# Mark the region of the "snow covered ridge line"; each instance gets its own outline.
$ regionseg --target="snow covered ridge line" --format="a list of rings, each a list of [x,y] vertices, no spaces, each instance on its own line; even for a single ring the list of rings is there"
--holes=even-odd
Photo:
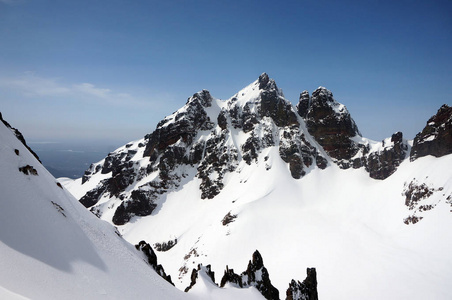
[[[0,256],[0,299],[142,299],[148,297],[159,299],[184,299],[191,298],[165,282],[146,264],[135,249],[115,232],[111,225],[101,221],[83,208],[71,194],[61,186],[28,149],[21,133],[4,122],[0,122]]]
[[[41,163],[41,162],[38,156],[27,144],[21,132],[17,129],[13,127],[5,120],[4,120],[2,115],[0,111],[0,121],[8,128],[12,131],[17,138],[17,139],[21,141],[22,143],[33,156]]]
[[[273,80],[264,73],[254,82],[226,101],[214,99],[206,89],[188,98],[186,105],[157,124],[156,130],[139,141],[128,144],[111,153],[103,160],[91,166],[83,175],[80,202],[101,218],[106,209],[114,209],[114,214],[107,219],[117,225],[125,225],[133,216],[149,216],[156,208],[160,198],[170,191],[180,189],[183,182],[193,178],[200,179],[201,199],[212,199],[219,195],[224,187],[226,177],[241,171],[245,166],[258,165],[260,160],[270,160],[266,154],[272,146],[278,148],[279,156],[286,164],[293,179],[299,179],[315,168],[324,169],[333,163],[343,169],[364,168],[371,178],[383,180],[392,175],[403,161],[409,157],[411,161],[430,153],[438,157],[452,152],[450,109],[446,104],[441,108],[438,117],[428,122],[427,128],[438,128],[433,135],[430,130],[424,130],[427,137],[417,136],[412,149],[400,131],[381,142],[375,142],[361,136],[357,126],[345,106],[337,102],[330,91],[321,86],[310,95],[307,91],[301,93],[298,105],[294,109]],[[266,163],[267,170],[271,169],[271,163]]]

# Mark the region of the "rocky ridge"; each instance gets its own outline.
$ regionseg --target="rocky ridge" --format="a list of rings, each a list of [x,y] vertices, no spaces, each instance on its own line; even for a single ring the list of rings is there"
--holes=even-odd
[[[22,143],[33,156],[40,162],[41,162],[38,156],[27,144],[21,132],[17,129],[13,127],[5,120],[4,120],[2,115],[0,111],[0,121],[15,134],[15,135]]]
[[[298,114],[302,117],[305,122],[308,131],[323,148],[331,159],[342,169],[347,169],[351,167],[358,168],[364,167],[371,178],[378,179],[385,179],[395,172],[397,168],[407,155],[409,148],[407,140],[403,139],[402,133],[398,132],[392,135],[391,139],[386,139],[379,143],[363,138],[356,124],[345,106],[334,99],[332,92],[323,87],[319,87],[311,95],[306,91],[302,92],[297,107]]]
[[[99,181],[94,187],[87,190],[80,202],[101,218],[106,208],[115,210],[111,221],[116,225],[124,225],[134,217],[151,215],[168,191],[179,189],[184,182],[194,177],[200,180],[199,186],[201,199],[214,199],[224,187],[224,179],[227,174],[240,171],[242,164],[251,165],[257,163],[262,152],[266,149],[277,147],[280,157],[287,165],[293,179],[300,179],[313,168],[325,169],[332,162],[342,169],[355,168],[364,168],[371,178],[383,180],[393,174],[402,161],[410,156],[412,160],[430,153],[434,155],[443,155],[451,152],[451,108],[445,104],[416,138],[412,149],[400,131],[380,142],[375,142],[363,137],[346,107],[334,99],[332,92],[321,86],[310,95],[304,90],[295,109],[272,80],[264,72],[256,81],[225,101],[214,99],[206,89],[191,96],[183,107],[158,123],[156,129],[141,140],[130,143],[109,154],[104,160],[90,166],[83,177],[82,185],[91,180]],[[272,169],[269,162],[266,169]]]
[[[223,179],[227,173],[234,172],[241,163],[249,165],[257,162],[260,153],[265,149],[271,147],[278,147],[281,160],[286,162],[293,178],[298,179],[305,175],[310,168],[316,166],[322,169],[326,167],[328,162],[315,145],[311,137],[304,132],[300,119],[290,102],[286,100],[274,81],[264,73],[253,83],[227,101],[215,100],[208,91],[204,90],[191,96],[184,107],[159,122],[155,131],[139,141],[127,145],[111,153],[101,162],[91,165],[82,178],[83,185],[95,175],[99,175],[104,178],[81,198],[80,202],[100,217],[102,211],[97,204],[106,202],[100,200],[115,199],[115,212],[111,222],[117,225],[124,225],[134,216],[145,216],[151,214],[156,207],[159,198],[169,190],[179,188],[182,180],[189,175],[191,169],[197,170],[195,176],[200,179],[201,199],[211,199],[220,193],[224,185]]]
[[[239,275],[227,266],[223,276],[220,282],[220,287],[222,288],[229,284],[239,288],[246,288],[252,286],[256,288],[264,297],[265,299],[272,300],[279,300],[279,291],[272,285],[269,274],[264,265],[261,254],[257,250],[253,253],[252,258],[249,262],[246,270]],[[292,280],[287,291],[286,300],[299,300],[303,299],[310,300],[318,300],[317,291],[316,268],[307,268],[307,277],[303,282]],[[196,284],[200,272],[204,272],[211,281],[216,285],[215,280],[215,275],[210,265],[204,266],[199,264],[197,268],[192,270],[190,284],[185,290],[185,292],[189,292]]]

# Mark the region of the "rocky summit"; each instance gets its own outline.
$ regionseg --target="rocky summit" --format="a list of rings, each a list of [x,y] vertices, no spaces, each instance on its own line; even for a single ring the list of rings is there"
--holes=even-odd
[[[332,92],[323,87],[316,89],[311,95],[306,91],[302,92],[297,106],[293,107],[273,80],[265,72],[253,83],[226,101],[217,100],[206,90],[197,93],[188,99],[184,107],[159,122],[156,129],[141,140],[127,145],[109,154],[103,161],[91,165],[83,177],[83,185],[97,174],[107,175],[81,198],[80,202],[99,216],[103,213],[97,205],[101,199],[116,199],[115,212],[112,218],[113,224],[124,225],[134,216],[145,216],[151,214],[159,198],[170,190],[179,187],[182,179],[188,176],[195,176],[200,179],[201,199],[212,199],[220,193],[224,185],[224,176],[235,171],[242,161],[249,165],[257,162],[264,149],[271,147],[276,147],[282,160],[287,163],[289,172],[294,179],[299,179],[313,168],[325,169],[328,164],[334,163],[343,169],[363,167],[373,179],[384,179],[391,175],[408,155],[410,146],[400,131],[378,143],[362,137],[358,127],[345,106],[334,99]],[[440,109],[439,115],[431,119],[426,128],[416,138],[411,154],[412,160],[432,150],[433,155],[443,155],[451,151],[451,108],[446,105]],[[195,170],[195,175],[187,169]],[[264,155],[264,160],[270,159]]]
[[[195,176],[200,179],[201,199],[212,199],[222,191],[226,174],[234,172],[243,160],[248,165],[256,163],[264,149],[277,146],[280,158],[288,164],[289,171],[294,179],[299,179],[315,166],[322,169],[326,168],[328,162],[325,153],[309,133],[305,132],[302,119],[289,101],[285,99],[283,93],[264,72],[258,80],[226,101],[214,99],[208,91],[204,90],[195,94],[187,100],[185,106],[158,123],[156,130],[137,143],[128,144],[123,148],[111,153],[101,162],[91,165],[83,177],[83,185],[97,174],[110,174],[80,199],[81,203],[98,215],[102,213],[96,206],[101,198],[115,198],[121,201],[112,218],[113,224],[122,225],[126,223],[134,216],[145,216],[151,214],[159,197],[171,189],[179,188],[182,178],[189,176],[188,169],[196,170]]]

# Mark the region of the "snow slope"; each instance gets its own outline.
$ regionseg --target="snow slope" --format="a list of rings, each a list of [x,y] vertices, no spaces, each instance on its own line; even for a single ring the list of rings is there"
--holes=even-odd
[[[185,299],[190,297],[175,288],[161,278],[145,263],[136,250],[117,235],[113,226],[97,218],[86,210],[65,190],[57,186],[56,181],[50,174],[28,151],[6,126],[0,121],[0,299],[7,299],[142,299],[151,297],[155,299]],[[29,165],[37,171],[37,175],[27,175],[19,171],[19,167]],[[20,152],[16,156],[15,149]]]
[[[263,161],[255,170],[245,167],[229,181],[220,195],[211,201],[200,200],[198,185],[194,180],[185,184],[181,191],[169,193],[165,202],[157,213],[147,217],[139,218],[119,228],[125,238],[133,243],[143,239],[151,243],[160,243],[177,238],[178,244],[166,252],[158,252],[160,261],[176,281],[180,289],[188,286],[188,276],[182,277],[184,270],[189,273],[198,263],[211,264],[216,274],[222,274],[226,265],[238,271],[244,270],[253,251],[257,248],[261,253],[273,284],[283,293],[292,278],[304,280],[306,267],[317,267],[319,298],[331,299],[450,299],[452,293],[449,288],[448,279],[452,274],[452,259],[449,254],[452,249],[452,229],[451,206],[446,201],[447,196],[452,194],[451,155],[438,159],[430,157],[423,158],[411,163],[406,161],[390,179],[383,181],[374,180],[365,175],[363,170],[342,170],[334,166],[323,171],[316,169],[299,181],[292,180],[282,161],[274,161],[270,174],[265,170]],[[405,184],[414,178],[423,180],[435,188],[443,187],[443,191],[434,193],[429,201],[438,207],[424,213],[424,219],[415,224],[407,225],[402,221],[411,213],[404,204],[405,198],[402,194]],[[224,227],[221,221],[229,211],[238,218]]]

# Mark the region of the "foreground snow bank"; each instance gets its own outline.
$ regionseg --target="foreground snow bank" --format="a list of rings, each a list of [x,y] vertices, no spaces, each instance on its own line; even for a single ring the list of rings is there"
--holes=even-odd
[[[39,163],[5,125],[0,122],[0,266],[0,299],[22,299],[26,298],[39,299],[97,299],[101,297],[105,299],[142,299],[150,297],[156,299],[184,299],[188,296],[161,279],[143,260],[132,247],[116,234],[113,226],[98,219],[86,210],[65,190],[58,185],[50,173]],[[26,167],[34,172],[20,172],[19,168]]]

